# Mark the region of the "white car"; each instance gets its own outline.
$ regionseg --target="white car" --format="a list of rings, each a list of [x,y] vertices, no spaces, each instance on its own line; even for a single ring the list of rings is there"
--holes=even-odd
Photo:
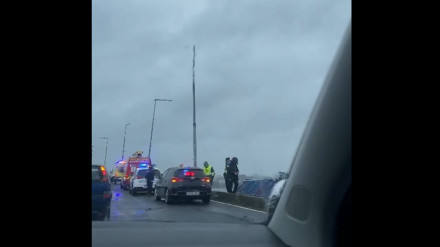
[[[129,190],[130,194],[134,195],[138,192],[146,192],[148,191],[146,178],[145,178],[148,168],[138,168],[130,179],[129,188]],[[154,174],[155,174],[152,187],[153,189],[152,193],[154,193],[155,187],[155,185],[158,180],[160,175],[160,171],[156,168],[154,168]]]

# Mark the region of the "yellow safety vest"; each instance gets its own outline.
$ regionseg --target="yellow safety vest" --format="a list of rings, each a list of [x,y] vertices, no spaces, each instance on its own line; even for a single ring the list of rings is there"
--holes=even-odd
[[[209,167],[204,167],[204,171],[207,176],[211,175],[211,170],[212,166],[210,165],[207,166]]]

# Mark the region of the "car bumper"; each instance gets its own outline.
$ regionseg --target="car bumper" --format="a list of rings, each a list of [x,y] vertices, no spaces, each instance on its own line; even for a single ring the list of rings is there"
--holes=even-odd
[[[92,196],[92,212],[101,212],[105,209],[109,207],[110,207],[111,203],[111,198],[105,198],[102,196]]]
[[[212,193],[211,189],[199,189],[201,190],[195,189],[185,189],[175,188],[171,188],[170,193],[170,194],[173,198],[180,199],[178,198],[185,199],[201,199],[209,197],[213,194]]]

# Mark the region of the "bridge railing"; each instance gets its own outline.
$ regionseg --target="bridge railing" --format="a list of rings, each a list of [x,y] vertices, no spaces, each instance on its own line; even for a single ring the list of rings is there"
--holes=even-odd
[[[276,181],[274,180],[265,179],[263,180],[245,180],[240,183],[237,192],[239,194],[257,197],[260,197],[267,201],[271,192],[272,187],[275,185]]]

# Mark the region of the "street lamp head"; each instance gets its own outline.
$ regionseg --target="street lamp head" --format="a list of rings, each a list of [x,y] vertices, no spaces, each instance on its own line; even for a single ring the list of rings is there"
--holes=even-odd
[[[151,149],[151,145],[153,130],[154,123],[154,119],[156,107],[156,102],[159,101],[166,101],[170,102],[174,100],[168,99],[154,99],[154,102],[153,115],[151,129],[150,140],[149,147],[148,158],[150,158]]]

